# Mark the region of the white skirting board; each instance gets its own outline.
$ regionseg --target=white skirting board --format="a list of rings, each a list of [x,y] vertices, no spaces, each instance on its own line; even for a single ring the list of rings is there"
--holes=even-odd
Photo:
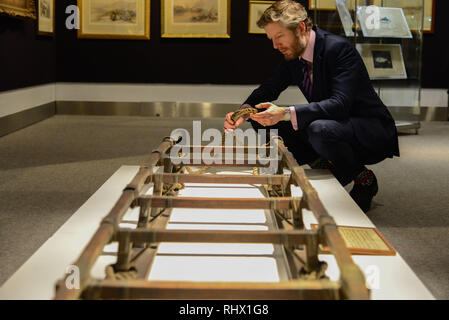
[[[0,118],[12,114],[48,103],[56,101],[79,101],[102,102],[197,102],[241,104],[258,85],[220,85],[200,84],[196,85],[180,84],[135,84],[77,83],[51,83],[43,85],[2,92],[0,92]],[[381,89],[380,96],[388,106],[414,106],[416,95],[408,89],[389,89]],[[448,103],[447,89],[423,89],[421,96],[421,107],[447,107]],[[281,94],[276,103],[284,105],[307,103],[305,98],[297,87],[291,86]]]
[[[49,84],[36,86],[24,88],[22,89],[12,90],[4,92],[0,92],[0,118],[26,110],[46,104],[51,103],[56,101],[56,83],[51,83]]]

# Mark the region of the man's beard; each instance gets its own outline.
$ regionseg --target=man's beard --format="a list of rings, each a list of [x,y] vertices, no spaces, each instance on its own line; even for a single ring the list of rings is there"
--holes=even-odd
[[[294,45],[293,46],[289,48],[292,53],[287,55],[284,54],[285,59],[288,60],[293,60],[298,58],[303,55],[305,51],[307,46],[307,42],[305,37],[301,37],[299,33],[300,32],[295,31],[296,40]]]

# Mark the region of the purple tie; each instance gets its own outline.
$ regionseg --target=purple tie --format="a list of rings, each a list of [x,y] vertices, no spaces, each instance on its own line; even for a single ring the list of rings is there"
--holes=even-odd
[[[312,83],[310,79],[310,74],[308,64],[305,60],[301,58],[300,63],[301,69],[303,73],[303,79],[301,85],[301,89],[304,95],[309,102],[311,101],[312,95]]]

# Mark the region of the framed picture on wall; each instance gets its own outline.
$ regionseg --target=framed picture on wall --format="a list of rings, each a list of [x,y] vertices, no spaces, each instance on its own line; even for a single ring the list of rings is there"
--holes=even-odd
[[[413,38],[407,21],[402,8],[384,7],[379,7],[379,17],[373,22],[377,24],[375,28],[369,25],[374,20],[371,18],[372,14],[371,7],[361,6],[357,10],[357,18],[360,24],[364,37],[379,37],[402,38]]]
[[[38,22],[37,26],[39,35],[54,35],[55,11],[55,0],[37,0],[37,16]]]
[[[78,6],[80,10],[80,28],[78,31],[78,38],[125,39],[150,39],[150,0],[118,0],[114,1],[108,0],[78,0]]]
[[[161,0],[162,10],[162,15],[161,22],[162,26],[161,33],[163,38],[230,38],[230,0]]]
[[[35,0],[0,0],[0,13],[5,13],[9,15],[14,16],[25,17],[35,19],[36,15]]]
[[[421,27],[422,21],[422,14],[424,15],[424,19],[422,28],[424,33],[433,33],[434,31],[435,0],[424,0],[424,4],[421,0],[374,0],[373,4],[377,6],[393,7],[402,8],[404,12],[407,22],[411,30],[417,30]],[[423,13],[421,11],[422,5],[424,6]]]
[[[407,75],[404,63],[401,46],[398,44],[357,44],[356,47],[361,55],[369,74],[370,79],[406,79]]]
[[[436,4],[435,0],[424,0],[424,20],[423,29],[424,33],[434,33],[435,13],[435,6]]]
[[[336,10],[337,6],[336,7],[336,3],[341,1],[333,0],[309,0],[309,10],[317,9],[320,10]],[[355,2],[357,0],[343,0],[346,4],[347,8],[352,9],[354,8]]]
[[[310,10],[314,9],[323,10],[335,10],[336,8],[335,4],[335,0],[309,0],[309,8]]]
[[[249,4],[249,21],[248,32],[251,34],[265,34],[265,30],[264,29],[257,26],[257,22],[260,18],[265,10],[274,3],[276,2],[274,1],[250,1]]]

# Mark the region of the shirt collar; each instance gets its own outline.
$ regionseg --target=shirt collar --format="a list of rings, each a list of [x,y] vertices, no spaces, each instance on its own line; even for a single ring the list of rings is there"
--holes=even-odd
[[[311,30],[310,33],[309,41],[306,48],[304,53],[301,58],[311,63],[313,63],[314,50],[315,44],[316,34],[314,30]]]

